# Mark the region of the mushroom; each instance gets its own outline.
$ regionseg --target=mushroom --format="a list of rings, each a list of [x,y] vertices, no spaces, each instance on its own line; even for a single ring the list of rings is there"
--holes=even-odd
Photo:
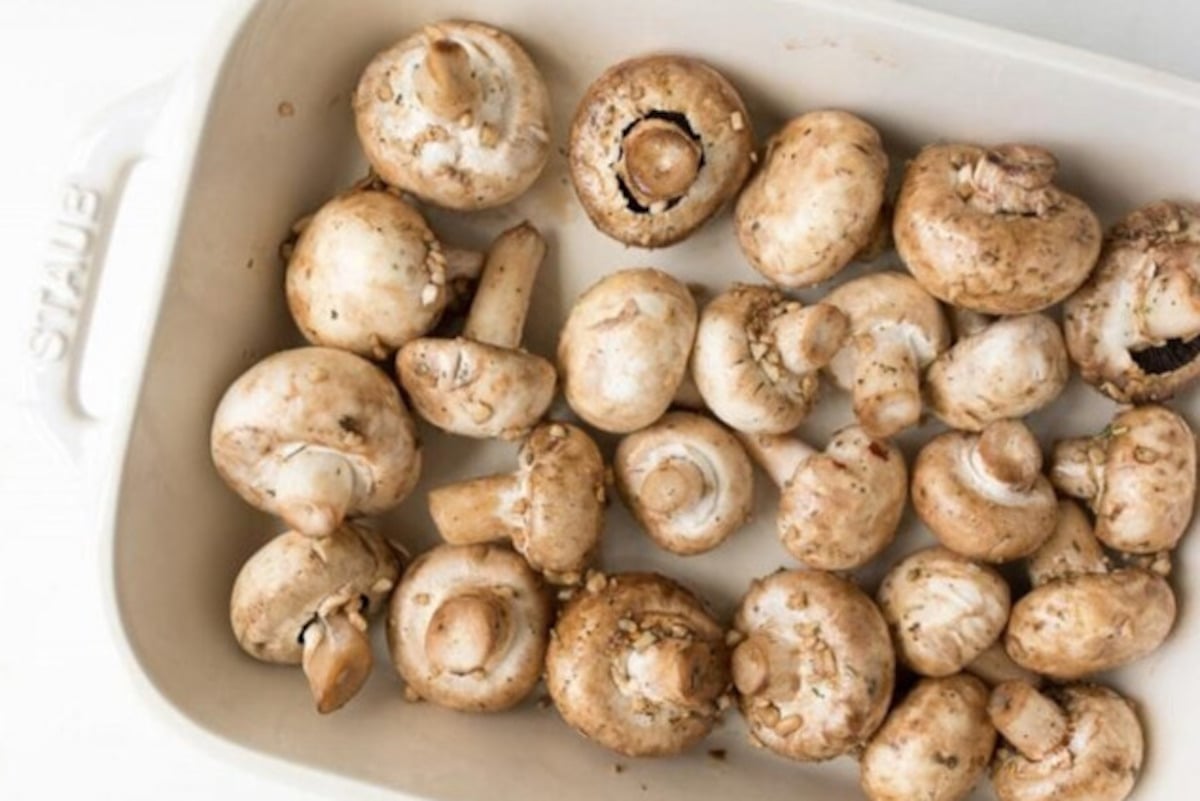
[[[553,583],[576,584],[597,549],[604,522],[604,464],[598,447],[581,429],[565,423],[546,423],[536,427],[522,444],[518,457],[518,469],[513,473],[489,476],[433,489],[428,494],[429,512],[441,536],[451,544],[461,545],[511,540],[516,550]]]
[[[892,711],[866,748],[861,759],[860,785],[871,801],[958,801],[966,798],[986,772],[996,740],[996,731],[988,716],[988,689],[977,679],[964,673],[947,677],[922,679]]]
[[[1070,369],[1062,334],[1054,321],[1040,313],[1001,319],[965,336],[961,335],[955,345],[934,360],[924,377],[928,406],[945,424],[960,430],[979,431],[992,422],[1023,417],[1052,403],[1063,392],[1069,377]]]
[[[932,547],[913,553],[893,566],[885,576],[878,592],[878,604],[891,631],[898,658],[917,673],[934,677],[949,676],[964,669],[999,638],[1007,622],[1010,609],[1010,590],[1004,578],[992,568],[977,563],[941,547]]]
[[[487,712],[511,708],[527,696],[540,679],[553,613],[552,597],[539,577],[520,556],[503,547],[481,544],[468,546],[441,545],[422,555],[406,571],[390,601],[387,632],[393,664],[408,686],[409,694],[455,710]]]
[[[892,542],[904,509],[907,492],[907,471],[902,453],[887,441],[871,439],[859,426],[850,426],[835,433],[823,453],[795,437],[778,435],[740,435],[749,454],[781,490],[776,526],[781,542],[793,557],[808,567],[827,570],[849,570],[867,563]]]
[[[883,205],[889,163],[878,131],[862,119],[844,111],[819,110],[794,118],[769,141],[763,166],[741,192],[735,211],[735,229],[741,249],[753,267],[774,283],[789,288],[812,286],[835,275],[873,242]]]
[[[1082,508],[1074,500],[1059,500],[1056,524],[1052,535],[1026,560],[1026,570],[1033,587],[1043,586],[1057,578],[1075,575],[1108,573],[1111,567],[1108,557],[1094,534],[1093,527]]]
[[[851,582],[823,571],[781,571],[753,581],[737,612],[731,637],[738,642],[732,654],[732,676],[752,740],[783,756],[800,761],[824,761],[849,752],[865,743],[884,719],[893,691],[895,660],[886,625],[875,604]]]
[[[1150,405],[1121,411],[1099,435],[1061,441],[1054,447],[1050,477],[1056,487],[1067,495],[1086,500],[1096,515],[1096,537],[1114,549],[1144,555],[1174,548],[1186,530],[1193,515],[1197,464],[1195,436],[1185,420],[1165,407]]]
[[[433,204],[457,210],[491,208],[513,200],[530,188],[541,172],[551,151],[549,94],[537,68],[522,47],[504,32],[474,21],[445,21],[430,25],[377,55],[368,65],[358,83],[353,102],[358,137],[372,168],[387,182]]]
[[[359,692],[372,670],[373,660],[366,619],[381,609],[398,578],[400,568],[396,556],[379,534],[355,524],[346,524],[327,537],[315,538],[291,530],[269,541],[245,562],[234,583],[230,604],[230,622],[239,645],[250,655],[265,662],[302,665],[318,709],[323,714],[337,710]]]
[[[1022,682],[1010,682],[994,688],[989,706],[992,721],[1006,741],[998,749],[992,769],[991,782],[1000,801],[1040,801],[1051,798],[1061,801],[1123,801],[1132,791],[1142,765],[1144,749],[1143,731],[1131,703],[1112,690],[1093,684],[1051,688],[1043,693]]]
[[[1042,454],[1034,434],[1020,421],[1006,420],[988,424],[980,434],[950,431],[933,438],[919,451],[913,471],[912,496],[916,514],[943,545],[971,559],[999,563],[1025,557],[1035,551],[1053,532],[1058,514],[1053,486],[1041,472]]]
[[[695,59],[665,54],[627,60],[608,69],[589,87],[577,109],[570,132],[569,167],[575,190],[592,223],[607,235],[626,244],[649,248],[665,247],[690,236],[736,194],[748,176],[755,157],[754,140],[745,106],[734,87],[714,69]]]
[[[551,699],[566,722],[589,739],[627,756],[661,756],[681,753],[710,733],[729,696],[729,660],[722,627],[708,612],[701,600],[681,585],[659,574],[630,573],[607,576],[595,574],[561,611],[546,655],[546,682]]]
[[[1110,229],[1098,265],[1091,277],[1064,305],[1064,325],[1067,348],[1085,380],[1119,402],[1136,403],[1168,399],[1200,374],[1200,279],[1200,205],[1160,201],[1133,212]]]
[[[625,434],[648,426],[661,417],[683,383],[697,325],[696,302],[686,286],[668,274],[652,268],[625,269],[609,275],[587,289],[574,304],[562,329],[558,346],[558,361],[568,405],[586,422],[604,431]]]
[[[994,686],[1006,681],[1019,680],[1034,686],[1040,686],[1043,678],[1037,674],[1022,667],[1012,660],[1005,648],[1003,638],[999,638],[963,669],[974,675],[990,686]]]
[[[990,314],[1016,315],[1042,310],[1066,298],[1084,282],[1096,262],[1101,243],[1101,227],[1097,218],[1084,202],[1052,185],[1059,164],[1051,152],[1035,145],[1009,144],[988,148],[963,143],[926,146],[907,167],[895,210],[893,232],[897,250],[905,265],[927,291],[947,303]]]
[[[396,356],[396,368],[400,382],[409,395],[416,411],[426,420],[445,431],[467,437],[516,439],[524,435],[542,418],[554,398],[556,381],[555,369],[548,360],[519,348],[536,276],[546,250],[545,241],[533,225],[523,223],[500,234],[489,251],[481,279],[462,335],[453,339],[419,338],[404,345]]]
[[[917,423],[921,414],[920,376],[922,371],[951,344],[948,326],[938,303],[910,277],[896,272],[880,272],[852,280],[829,293],[823,301],[840,309],[850,319],[850,339],[827,367],[841,389],[852,392],[854,412],[861,425],[873,437],[889,437]]]
[[[816,401],[819,383],[818,371],[830,361],[845,341],[850,322],[838,308],[822,303],[806,307],[770,287],[739,284],[714,298],[701,313],[692,359],[692,373],[699,391],[709,409],[726,424],[743,432],[776,434],[791,431],[808,415]]]
[[[635,519],[659,546],[679,555],[693,555],[714,549],[751,518],[753,507],[753,466],[741,444],[729,431],[706,417],[686,412],[670,412],[655,424],[625,437],[618,445],[613,465],[617,489]]]
[[[263,511],[281,516],[289,526],[309,536],[326,536],[338,528],[347,516],[377,514],[394,507],[410,493],[417,481],[422,461],[413,423],[393,382],[370,362],[345,351],[312,347],[279,352],[255,364],[229,387],[216,410],[211,431],[211,455],[218,473],[246,502]]]

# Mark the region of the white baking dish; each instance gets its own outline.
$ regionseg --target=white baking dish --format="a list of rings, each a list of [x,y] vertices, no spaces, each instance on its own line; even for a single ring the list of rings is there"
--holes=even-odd
[[[793,764],[750,748],[735,713],[694,754],[662,762],[618,759],[572,733],[552,711],[531,702],[514,713],[471,717],[406,702],[379,640],[377,669],[359,699],[327,719],[313,713],[301,672],[260,665],[239,652],[227,625],[227,595],[238,566],[279,525],[248,510],[220,481],[208,462],[207,437],[211,415],[223,388],[255,359],[299,340],[284,307],[278,245],[291,223],[362,172],[347,99],[360,70],[375,51],[429,20],[468,15],[508,28],[526,44],[550,80],[560,142],[577,97],[605,65],[653,49],[699,54],[723,70],[746,95],[761,138],[787,116],[815,107],[842,106],[879,125],[898,164],[920,144],[937,139],[1038,141],[1059,153],[1065,185],[1092,201],[1106,221],[1150,199],[1200,196],[1200,86],[1139,68],[884,2],[753,0],[735,3],[664,0],[546,3],[535,0],[356,0],[244,0],[199,62],[174,87],[165,121],[175,188],[163,201],[163,227],[174,234],[170,255],[143,268],[143,296],[126,300],[159,304],[139,389],[105,427],[77,412],[74,394],[82,345],[103,247],[124,165],[142,153],[147,117],[163,100],[157,91],[123,106],[89,144],[73,182],[96,196],[70,212],[98,235],[78,256],[76,314],[44,318],[44,349],[34,375],[50,424],[76,454],[101,453],[94,470],[110,489],[98,516],[112,556],[108,604],[149,698],[204,741],[277,772],[311,779],[318,770],[339,797],[368,792],[368,784],[437,799],[609,798],[626,795],[659,799],[857,799],[856,765],[848,759],[817,766]],[[526,344],[548,355],[570,300],[602,274],[620,267],[653,264],[711,288],[757,279],[737,250],[725,216],[688,242],[661,252],[628,251],[593,230],[575,202],[559,154],[532,193],[510,208],[468,216],[431,215],[451,242],[481,246],[501,228],[527,216],[547,233],[552,247],[537,288]],[[1193,743],[1200,741],[1200,685],[1193,679],[1200,639],[1189,591],[1200,567],[1200,543],[1193,534],[1179,551],[1175,579],[1183,606],[1176,634],[1160,652],[1111,679],[1143,706],[1150,750],[1137,798],[1188,798]],[[607,569],[654,568],[683,579],[726,615],[750,578],[790,562],[773,532],[773,494],[762,479],[757,522],[714,553],[685,560],[653,550],[617,503],[611,508],[603,561]],[[421,488],[381,525],[392,536],[420,550],[435,539],[424,505],[425,488],[509,464],[515,447],[451,439],[425,429],[426,467]],[[1056,406],[1033,421],[1045,440],[1101,428],[1114,407],[1077,384]],[[817,442],[851,417],[833,391],[803,433]],[[911,519],[894,552],[923,542]],[[1196,392],[1174,405],[1200,423]],[[112,431],[116,447],[97,450],[96,431]],[[893,554],[859,576],[870,585]],[[929,430],[904,437],[908,454]],[[705,753],[724,748],[724,761]]]

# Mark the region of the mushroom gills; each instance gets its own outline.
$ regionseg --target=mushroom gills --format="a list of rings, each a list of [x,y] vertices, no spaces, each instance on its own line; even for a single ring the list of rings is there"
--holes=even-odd
[[[660,213],[672,209],[680,202],[706,162],[702,140],[693,128],[685,113],[652,109],[641,118],[630,123],[622,132],[619,162],[624,167],[616,169],[617,184],[629,210],[638,214]]]
[[[1129,351],[1130,357],[1143,372],[1149,375],[1159,375],[1173,372],[1191,363],[1200,353],[1200,335],[1187,340],[1174,338],[1166,340],[1163,344]]]

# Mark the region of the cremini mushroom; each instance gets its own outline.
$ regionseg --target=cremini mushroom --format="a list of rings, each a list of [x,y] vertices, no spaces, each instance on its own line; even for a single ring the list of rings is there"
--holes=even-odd
[[[617,491],[636,520],[659,547],[680,555],[692,555],[714,549],[750,519],[754,505],[753,465],[737,438],[721,425],[701,415],[683,412],[671,412],[649,427],[623,438],[617,447],[613,467]]]
[[[426,420],[447,432],[475,438],[499,437],[513,440],[526,434],[544,415],[555,395],[556,375],[551,361],[520,348],[533,285],[546,250],[545,241],[532,225],[523,223],[502,233],[491,246],[463,333],[454,339],[422,338],[409,342],[397,353],[396,368],[402,385],[409,395],[416,411]]]
[[[1053,185],[1058,162],[1048,150],[1034,145],[1007,144],[989,148],[965,144],[941,144],[925,147],[907,168],[895,209],[893,231],[897,251],[908,269],[927,291],[942,301],[984,313],[1012,315],[1042,310],[1066,298],[1084,282],[1096,262],[1101,243],[1101,227],[1097,218],[1084,202]]]
[[[325,536],[336,530],[347,516],[383,513],[405,498],[417,482],[421,461],[413,423],[394,384],[383,372],[364,359],[344,351],[325,348],[301,348],[277,353],[256,364],[229,386],[216,411],[211,430],[211,455],[219,475],[247,502],[261,510],[278,515],[291,527],[310,536]]]
[[[422,555],[406,571],[390,601],[388,621],[388,642],[393,664],[406,683],[409,694],[439,705],[463,711],[499,711],[516,705],[529,694],[540,679],[553,613],[552,597],[542,580],[518,554],[499,546],[481,544],[468,546],[441,545]]]
[[[862,119],[844,111],[822,110],[808,113],[789,121],[769,142],[764,163],[739,196],[735,214],[735,229],[741,249],[753,267],[777,285],[793,288],[811,286],[832,277],[873,243],[883,204],[889,163],[878,131]]]
[[[1200,273],[1200,205],[1160,201],[1131,213],[1109,230],[1098,266],[1092,276],[1064,305],[1064,325],[1067,348],[1085,380],[1119,402],[1142,402],[1168,399],[1200,374]]]
[[[398,577],[400,566],[388,544],[374,531],[349,523],[327,537],[313,538],[292,530],[274,538],[252,555],[239,571],[230,597],[230,619],[237,641],[248,654],[266,662],[302,665],[319,712],[327,714],[341,707],[359,691],[372,670],[373,660],[366,619],[382,608]]]
[[[912,498],[917,515],[944,546],[971,559],[1000,563],[1030,555],[1052,534],[1058,514],[1053,486],[1041,472],[1043,454],[1033,433],[1020,421],[1008,420],[991,423],[979,434],[950,431],[933,438],[920,450],[913,469]]]
[[[488,208],[509,202],[530,188],[542,170],[551,151],[549,94],[536,66],[516,41],[502,31],[474,21],[445,21],[430,25],[374,57],[361,76],[353,99],[358,138],[372,167],[385,181],[435,205],[460,210]]]
[[[1147,554],[1173,549],[1187,529],[1193,515],[1197,464],[1195,436],[1185,419],[1163,406],[1151,405],[1122,410],[1099,435],[1061,441],[1054,447],[1050,476],[1056,487],[1065,494],[1085,500],[1096,515],[1096,537],[1114,549],[1132,553]]]
[[[588,88],[574,116],[569,143],[570,174],[576,192],[591,221],[602,232],[626,244],[649,248],[663,247],[682,240],[699,228],[736,194],[748,176],[755,156],[749,116],[735,88],[715,70],[696,59],[667,55],[655,55],[625,61],[608,69]]]
[[[852,393],[855,414],[863,428],[874,437],[887,437],[916,424],[921,418],[920,373],[950,345],[949,329],[939,304],[909,276],[894,272],[881,272],[851,280],[829,293],[823,301],[840,309],[850,319],[850,338],[828,366],[831,375],[840,387]]]
[[[604,487],[604,464],[598,447],[582,430],[569,424],[553,422],[537,426],[524,441],[518,456],[518,469],[513,473],[483,477],[430,490],[428,497],[429,511],[439,532],[447,542],[458,545],[509,540],[531,565],[553,582],[570,584],[578,582],[597,548],[603,527]]]
[[[710,615],[702,601],[682,586],[660,574],[628,573],[606,576],[596,573],[561,611],[546,656],[546,683],[553,703],[568,724],[593,741],[627,756],[661,756],[681,753],[710,733],[727,701],[729,689],[729,659],[722,626]]]
[[[627,434],[650,425],[664,414],[684,381],[697,325],[697,304],[687,287],[669,274],[649,268],[619,270],[595,283],[575,301],[562,330],[558,346],[558,361],[567,403],[584,421],[604,431]]]
[[[767,286],[737,285],[708,302],[700,317],[692,359],[692,375],[707,407],[726,424],[745,433],[785,433],[795,428],[812,410],[818,394],[819,370],[831,360],[845,341],[850,321],[837,307],[822,303],[806,306]]]
[[[865,749],[860,762],[862,788],[871,801],[959,801],[966,798],[986,772],[996,740],[996,731],[988,716],[988,689],[976,678],[963,673],[947,677],[922,679],[892,711]]]
[[[731,637],[738,642],[732,656],[732,674],[742,712],[754,741],[785,757],[803,761],[826,760],[849,752],[865,743],[884,719],[894,685],[895,659],[886,624],[872,600],[850,582],[827,572],[783,571],[755,580],[738,608]]]

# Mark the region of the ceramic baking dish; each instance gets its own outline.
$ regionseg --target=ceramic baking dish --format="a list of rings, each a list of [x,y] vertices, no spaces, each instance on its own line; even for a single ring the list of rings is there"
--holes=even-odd
[[[1064,185],[1092,201],[1105,220],[1155,198],[1200,196],[1200,86],[1094,56],[883,2],[635,0],[546,3],[539,0],[355,0],[243,0],[195,67],[166,91],[152,91],[116,111],[83,150],[63,214],[97,234],[80,246],[72,287],[77,314],[40,316],[36,377],[47,419],[73,451],[87,455],[99,425],[80,414],[73,394],[103,251],[124,169],[144,148],[146,130],[158,130],[174,175],[158,212],[170,245],[159,261],[140,266],[142,294],[125,302],[157,304],[157,321],[147,332],[140,390],[106,423],[116,445],[92,467],[109,490],[98,517],[111,555],[109,599],[121,640],[154,705],[221,753],[352,796],[384,788],[447,801],[478,799],[851,799],[859,797],[856,766],[849,758],[818,766],[792,764],[749,747],[736,713],[690,756],[662,761],[621,760],[578,737],[535,698],[513,713],[471,717],[405,701],[380,639],[377,669],[359,699],[326,719],[313,713],[301,672],[258,664],[238,651],[227,622],[228,591],[240,563],[280,526],[248,509],[222,484],[208,462],[207,437],[211,415],[225,385],[258,358],[299,341],[284,306],[278,246],[292,222],[362,173],[348,102],[358,74],[373,53],[425,22],[466,14],[509,29],[526,45],[549,79],[559,143],[583,88],[609,63],[650,50],[702,55],[728,75],[747,97],[760,138],[800,110],[834,106],[860,113],[881,129],[897,166],[921,144],[939,139],[1039,141],[1059,153]],[[452,243],[479,246],[512,222],[528,217],[547,233],[551,252],[539,279],[526,342],[531,349],[549,355],[565,310],[580,290],[614,268],[653,264],[710,289],[757,278],[737,251],[727,215],[679,246],[655,253],[625,249],[593,230],[573,198],[560,149],[533,192],[509,208],[468,216],[431,215],[436,228]],[[1200,738],[1199,628],[1190,591],[1200,570],[1200,538],[1192,535],[1179,551],[1175,579],[1183,606],[1176,633],[1163,650],[1110,680],[1142,704],[1150,748],[1138,799],[1188,798],[1194,745]],[[714,553],[685,560],[652,549],[618,503],[610,508],[602,563],[608,569],[651,568],[682,578],[726,616],[750,578],[790,563],[773,532],[773,499],[762,479],[756,522]],[[423,502],[426,488],[506,465],[515,446],[454,440],[425,429],[426,465],[421,488],[380,526],[416,551],[435,541]],[[1032,421],[1044,440],[1096,430],[1114,408],[1093,391],[1075,384],[1055,407]],[[831,390],[819,413],[800,430],[816,442],[850,419],[847,404]],[[926,540],[909,517],[894,552],[858,577],[870,587],[890,559]],[[1197,424],[1200,408],[1194,391],[1174,404]],[[909,455],[930,428],[901,440]],[[149,123],[164,97],[170,100],[157,128]]]

